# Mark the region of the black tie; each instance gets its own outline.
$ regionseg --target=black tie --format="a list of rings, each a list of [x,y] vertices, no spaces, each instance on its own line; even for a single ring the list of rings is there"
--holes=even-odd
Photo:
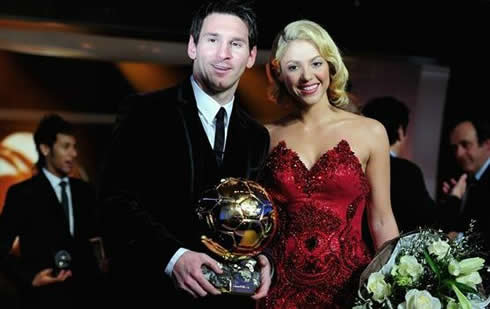
[[[225,135],[224,118],[226,113],[225,108],[221,107],[216,116],[216,127],[214,145],[214,149],[218,166],[221,166],[223,162],[224,148]]]
[[[69,205],[68,196],[66,190],[66,188],[67,182],[63,181],[60,182],[61,190],[61,203],[63,207],[68,223],[69,221]]]

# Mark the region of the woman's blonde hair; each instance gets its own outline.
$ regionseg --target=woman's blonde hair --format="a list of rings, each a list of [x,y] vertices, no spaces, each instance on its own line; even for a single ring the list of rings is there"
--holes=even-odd
[[[271,96],[279,102],[281,97],[284,95],[285,89],[278,77],[281,72],[280,61],[284,55],[289,42],[296,40],[305,40],[313,43],[318,48],[320,55],[328,62],[330,73],[330,84],[327,91],[328,98],[333,105],[337,107],[343,107],[349,103],[349,98],[345,90],[349,75],[338,49],[336,45],[326,30],[316,23],[308,20],[300,20],[288,24],[276,37],[273,44],[268,65],[274,82]]]

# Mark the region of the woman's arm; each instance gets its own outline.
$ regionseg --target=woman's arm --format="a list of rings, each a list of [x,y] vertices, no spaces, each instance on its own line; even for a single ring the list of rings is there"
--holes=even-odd
[[[373,238],[375,249],[377,250],[387,241],[396,237],[400,234],[392,211],[390,197],[390,172],[389,149],[388,139],[385,128],[378,121],[369,121],[369,135],[367,138],[370,150],[366,168],[366,173],[371,189],[371,199],[367,209],[368,222],[372,238]]]

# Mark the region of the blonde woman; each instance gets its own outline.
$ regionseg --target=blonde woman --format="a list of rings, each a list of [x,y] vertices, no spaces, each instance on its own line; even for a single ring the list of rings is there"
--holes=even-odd
[[[264,182],[280,209],[281,217],[279,233],[271,248],[276,265],[276,280],[266,299],[258,305],[263,308],[346,308],[357,288],[357,276],[369,262],[371,257],[361,236],[363,212],[367,211],[368,223],[375,247],[379,248],[384,242],[398,236],[398,229],[391,209],[389,190],[389,144],[385,129],[379,122],[346,111],[341,108],[349,102],[345,87],[349,76],[337,47],[327,32],[315,22],[300,20],[291,23],[277,36],[272,49],[269,66],[276,87],[274,93],[278,103],[293,105],[293,113],[268,127],[271,138],[271,147],[264,174]]]

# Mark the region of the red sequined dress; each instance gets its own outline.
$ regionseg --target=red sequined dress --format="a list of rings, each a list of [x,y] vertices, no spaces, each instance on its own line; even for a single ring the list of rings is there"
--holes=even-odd
[[[272,151],[266,164],[264,183],[279,209],[280,221],[278,232],[271,246],[275,267],[275,278],[267,298],[259,303],[258,308],[346,308],[356,294],[359,274],[372,259],[362,238],[361,225],[363,213],[369,198],[370,191],[367,179],[357,158],[346,141],[342,139],[336,147],[324,153],[309,171],[294,150],[288,148],[283,140]]]

